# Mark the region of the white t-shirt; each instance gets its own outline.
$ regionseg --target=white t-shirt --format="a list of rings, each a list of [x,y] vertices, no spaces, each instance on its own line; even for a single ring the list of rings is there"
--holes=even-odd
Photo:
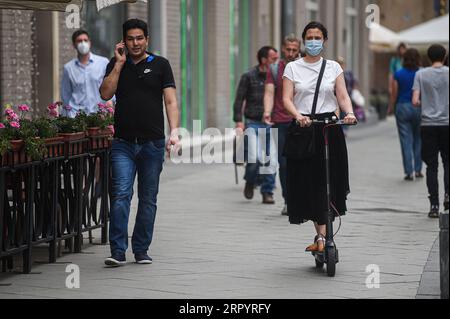
[[[294,103],[299,113],[307,115],[312,113],[312,108],[318,79],[323,61],[323,57],[317,63],[306,63],[303,58],[290,63],[285,67],[284,77],[293,82],[295,87],[294,96]],[[334,61],[327,60],[327,65],[324,74],[320,90],[316,112],[316,114],[332,113],[337,111],[339,107],[335,93],[335,86],[337,78],[344,72],[340,65]]]

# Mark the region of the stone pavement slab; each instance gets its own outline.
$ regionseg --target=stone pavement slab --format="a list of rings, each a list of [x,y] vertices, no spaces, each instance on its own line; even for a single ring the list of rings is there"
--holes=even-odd
[[[289,225],[287,218],[280,215],[282,204],[279,188],[276,195],[278,202],[276,206],[263,206],[259,194],[253,202],[243,199],[243,181],[236,187],[234,177],[234,167],[229,165],[204,166],[200,165],[175,166],[168,164],[163,175],[159,200],[159,211],[151,253],[155,262],[151,267],[132,264],[132,255],[128,253],[129,265],[119,269],[108,269],[103,266],[103,259],[109,256],[109,248],[105,246],[86,246],[83,254],[62,256],[55,265],[34,265],[34,275],[0,274],[0,298],[46,298],[195,299],[237,299],[280,299],[325,298],[340,299],[377,298],[412,299],[416,297],[428,257],[439,231],[438,222],[427,218],[428,209],[425,181],[410,183],[403,182],[400,148],[394,122],[388,121],[375,126],[351,131],[349,139],[352,193],[349,198],[349,215],[343,219],[341,231],[336,239],[340,252],[341,263],[337,266],[337,278],[328,278],[323,270],[315,270],[314,259],[303,251],[314,238],[313,226],[309,223],[300,227]],[[72,290],[66,288],[66,266],[71,263],[79,265],[81,274],[81,288]],[[369,289],[366,284],[367,277],[366,268],[370,265],[377,265],[380,270],[380,289]],[[138,201],[134,198],[132,212],[136,211]],[[132,215],[130,226],[130,235],[135,222]]]

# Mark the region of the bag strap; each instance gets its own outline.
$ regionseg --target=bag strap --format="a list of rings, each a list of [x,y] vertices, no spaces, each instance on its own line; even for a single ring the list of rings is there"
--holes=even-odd
[[[316,114],[317,105],[322,81],[326,67],[327,63],[327,60],[323,59],[323,61],[317,84],[315,93],[312,111],[311,115],[313,119],[314,118]]]
[[[274,82],[275,87],[277,87],[278,76],[279,72],[279,63],[274,63],[276,64],[271,64],[270,67],[271,74]]]

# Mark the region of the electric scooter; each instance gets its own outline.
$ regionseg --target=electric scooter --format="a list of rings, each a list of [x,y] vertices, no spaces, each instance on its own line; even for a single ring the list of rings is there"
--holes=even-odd
[[[335,235],[334,233],[333,222],[335,213],[335,209],[332,205],[331,200],[331,183],[330,160],[329,137],[328,129],[331,127],[340,126],[353,126],[340,121],[336,116],[331,119],[326,119],[322,121],[313,120],[313,125],[325,124],[324,132],[325,146],[326,183],[327,185],[327,202],[328,216],[326,238],[326,245],[324,253],[313,252],[312,254],[315,258],[317,268],[322,269],[326,264],[327,268],[327,273],[329,277],[335,277],[336,273],[336,266],[339,262],[339,252],[334,239]]]

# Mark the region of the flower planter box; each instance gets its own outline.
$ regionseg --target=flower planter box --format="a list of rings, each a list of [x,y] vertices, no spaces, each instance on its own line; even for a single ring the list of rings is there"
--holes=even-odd
[[[45,139],[45,144],[47,151],[47,155],[46,153],[45,159],[57,158],[58,157],[64,156],[64,152],[65,148],[64,147],[64,138],[60,136],[60,137]]]
[[[86,133],[84,132],[80,132],[76,133],[61,133],[57,135],[63,139],[63,142],[67,143],[84,139],[86,137]]]
[[[108,128],[104,129],[96,128],[88,128],[88,135],[90,140],[89,147],[90,151],[110,148],[112,140],[113,132],[112,130]]]
[[[78,132],[80,133],[75,133],[59,134],[59,135],[63,140],[64,144],[64,153],[65,157],[69,157],[83,154],[87,151],[86,140],[85,141],[86,136],[86,132]]]
[[[94,127],[96,128],[89,128],[87,129],[87,133],[88,137],[107,136],[113,136],[113,132],[112,130],[108,128],[102,129],[98,127]]]
[[[23,140],[13,140],[9,143],[11,143],[11,152],[7,153],[6,156],[6,160],[5,162],[7,166],[14,166],[22,164],[26,164],[32,162],[32,160],[30,156],[29,156],[25,153],[24,142]]]

